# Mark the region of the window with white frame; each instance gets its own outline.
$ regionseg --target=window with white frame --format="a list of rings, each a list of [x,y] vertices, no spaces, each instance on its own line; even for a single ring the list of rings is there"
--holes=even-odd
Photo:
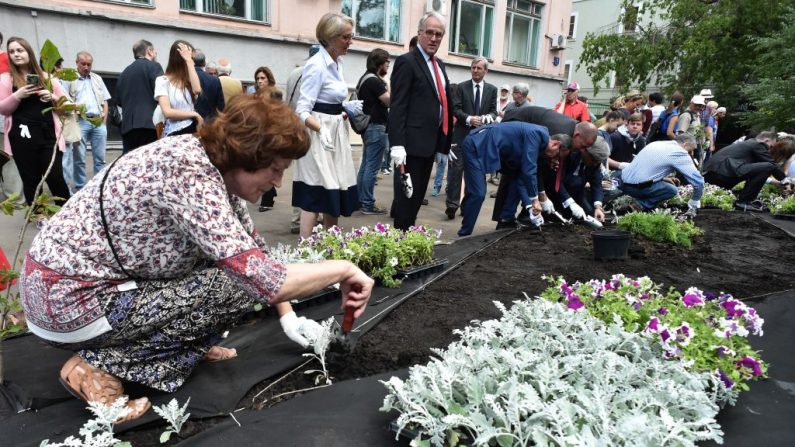
[[[494,0],[454,0],[451,5],[449,41],[449,52],[467,54],[491,58],[491,52],[494,17]]]
[[[215,14],[237,18],[261,22],[269,22],[269,0],[180,0],[180,10],[211,14]]]
[[[566,60],[564,64],[564,72],[563,76],[566,78],[566,82],[567,84],[571,83],[571,80],[573,72],[573,61],[571,60]]]
[[[400,42],[401,36],[401,0],[342,0],[342,13],[354,19],[356,36],[395,42]]]
[[[541,20],[544,8],[544,4],[534,2],[526,0],[508,0],[508,6],[506,15],[504,47],[504,62],[513,63],[530,66],[537,66],[539,53],[541,45]]]
[[[568,39],[576,39],[577,30],[578,16],[578,12],[572,12],[570,18],[569,28],[568,35],[567,34]]]

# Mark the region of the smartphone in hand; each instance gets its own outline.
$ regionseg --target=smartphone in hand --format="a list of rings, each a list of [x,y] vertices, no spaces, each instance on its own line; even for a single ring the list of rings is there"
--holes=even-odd
[[[26,83],[29,85],[39,85],[40,81],[39,76],[36,74],[32,74],[30,73],[26,75]]]

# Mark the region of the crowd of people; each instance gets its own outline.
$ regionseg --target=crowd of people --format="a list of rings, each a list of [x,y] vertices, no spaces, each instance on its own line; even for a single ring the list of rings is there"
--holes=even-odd
[[[276,306],[285,334],[305,348],[320,328],[317,323],[294,314],[288,300],[340,282],[343,304],[362,315],[374,282],[349,262],[325,262],[318,265],[284,265],[270,258],[245,204],[260,201],[259,212],[269,211],[285,170],[293,165],[293,230],[306,238],[319,221],[328,228],[358,210],[366,214],[391,214],[396,228],[406,230],[416,224],[436,164],[432,195],[440,195],[446,169],[445,214],[448,220],[463,215],[459,236],[471,235],[486,196],[487,181],[498,185],[492,216],[498,228],[539,227],[551,216],[605,222],[604,205],[623,193],[633,198],[632,210],[651,210],[675,194],[679,182],[695,186],[688,213],[696,213],[705,180],[728,188],[745,181],[737,207],[753,211],[755,198],[770,175],[786,186],[795,151],[795,138],[767,132],[716,151],[714,141],[725,109],[718,106],[708,88],[693,96],[684,110],[683,95],[628,93],[598,120],[592,116],[576,82],[569,83],[553,109],[533,105],[528,83],[497,87],[487,82],[489,60],[478,56],[471,61],[471,78],[454,84],[437,53],[446,34],[446,18],[431,11],[420,19],[410,50],[394,58],[380,47],[371,51],[352,100],[342,67],[354,33],[353,19],[338,13],[326,13],[316,26],[317,41],[304,64],[291,72],[282,92],[270,67],[258,67],[251,87],[232,77],[230,60],[209,63],[203,51],[184,39],[173,42],[163,71],[152,43],[142,39],[132,46],[134,61],[120,74],[114,106],[102,79],[91,71],[93,58],[86,50],[76,54],[77,80],[44,87],[46,78],[59,74],[43,72],[29,43],[18,36],[7,40],[7,64],[0,58],[0,113],[4,115],[5,151],[15,158],[28,204],[53,155],[57,164],[45,181],[64,206],[36,237],[26,258],[20,283],[21,299],[30,331],[51,343],[76,352],[59,373],[63,385],[79,398],[110,403],[124,394],[121,379],[168,391],[179,388],[200,361],[229,360],[237,351],[219,346],[220,335],[258,302]],[[80,137],[72,143],[60,138],[61,119],[48,107],[62,96],[86,107],[79,119]],[[123,156],[105,167],[106,123],[117,104],[122,110]],[[348,121],[366,116],[361,164],[354,166]],[[373,191],[378,175],[393,171],[393,201],[378,206]],[[141,416],[151,406],[145,397],[130,401],[128,419]],[[84,156],[91,143],[95,177],[87,182]]]

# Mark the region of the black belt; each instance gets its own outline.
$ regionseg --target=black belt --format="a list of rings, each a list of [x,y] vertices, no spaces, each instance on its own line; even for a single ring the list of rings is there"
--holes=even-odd
[[[86,114],[85,116],[88,118],[94,118],[99,117],[102,115],[96,114]]]
[[[626,182],[622,182],[622,186],[623,185],[640,189],[644,189],[649,187],[653,185],[654,182],[651,180],[637,184],[634,184]]]
[[[343,110],[342,104],[337,104],[321,103],[317,102],[314,104],[313,111],[316,112],[331,115],[340,115]]]

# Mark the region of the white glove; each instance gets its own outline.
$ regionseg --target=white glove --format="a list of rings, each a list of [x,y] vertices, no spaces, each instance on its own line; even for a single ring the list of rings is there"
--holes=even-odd
[[[786,186],[794,184],[793,183],[793,177],[786,177],[779,183],[783,186]]]
[[[563,206],[571,211],[572,215],[575,219],[584,219],[585,215],[584,209],[576,203],[572,197],[563,202]]]
[[[485,125],[490,124],[494,122],[494,118],[490,115],[485,115],[483,116],[482,117],[482,121],[483,125]]]
[[[319,132],[321,144],[324,150],[332,152],[335,150],[332,138],[331,132],[326,127],[321,127]]]
[[[690,199],[687,204],[689,209],[699,209],[701,205],[700,202],[700,200],[696,200]]]
[[[309,341],[302,333],[301,329],[307,319],[303,317],[298,318],[294,311],[292,311],[280,317],[280,323],[285,334],[293,341],[305,348],[309,346]]]
[[[618,168],[618,170],[622,170],[626,169],[629,165],[629,163],[625,162],[620,162]]]
[[[402,146],[393,146],[390,151],[390,155],[392,164],[399,166],[405,164],[406,158],[407,156],[405,148]]]
[[[355,115],[361,114],[363,110],[363,100],[352,100],[350,101],[343,101],[342,105],[345,110],[351,112]]]
[[[532,224],[538,227],[542,226],[544,223],[544,219],[542,213],[535,214],[533,213],[532,206],[528,209],[530,216],[529,214],[529,218]]]
[[[542,209],[543,213],[548,214],[553,214],[555,211],[554,205],[551,200],[548,199],[544,201],[539,202]]]
[[[306,339],[307,339],[310,345],[314,345],[319,336],[323,332],[323,328],[320,324],[313,320],[302,316],[298,318],[302,323],[299,328],[299,333]]]

